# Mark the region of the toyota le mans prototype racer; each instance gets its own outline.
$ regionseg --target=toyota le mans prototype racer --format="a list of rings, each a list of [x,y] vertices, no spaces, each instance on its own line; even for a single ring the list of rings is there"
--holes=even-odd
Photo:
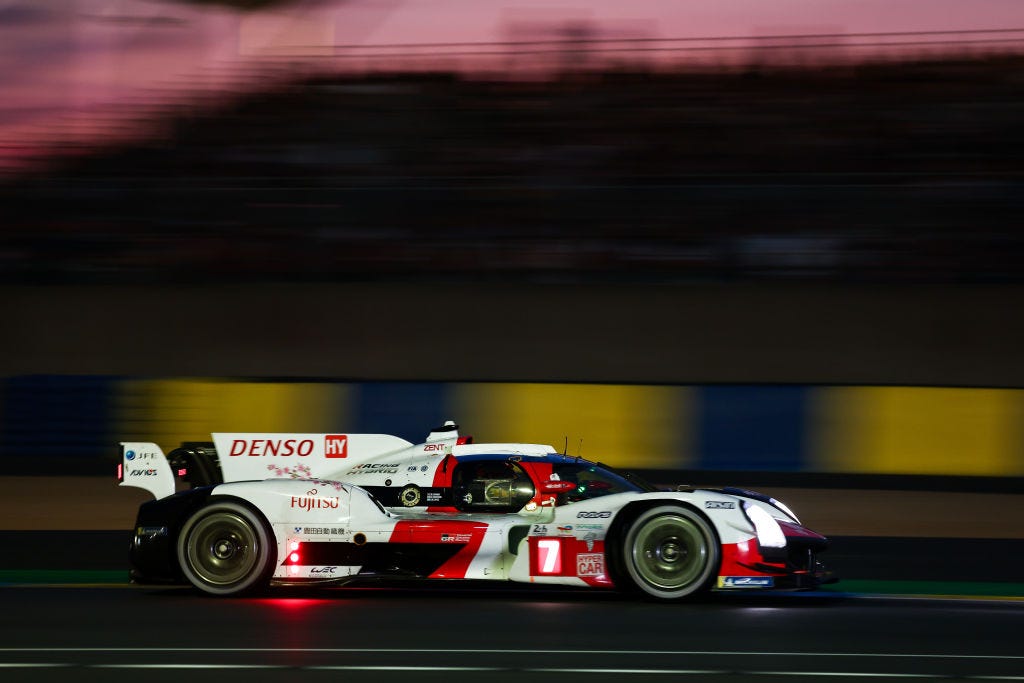
[[[144,488],[157,498],[140,505],[130,552],[132,580],[138,583],[189,583],[210,595],[231,596],[257,592],[269,586],[337,584],[371,578],[484,579],[639,591],[655,599],[677,600],[711,589],[810,589],[832,578],[815,557],[828,545],[824,537],[805,528],[783,503],[758,493],[735,488],[661,490],[608,466],[561,454],[548,445],[509,443],[476,444],[449,421],[417,446],[396,436],[371,434],[213,433],[213,442],[187,442],[166,454],[154,443],[121,442],[120,485]]]

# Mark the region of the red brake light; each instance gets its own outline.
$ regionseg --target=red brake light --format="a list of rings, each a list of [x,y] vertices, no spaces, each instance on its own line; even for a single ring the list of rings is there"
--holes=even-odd
[[[117,467],[117,478],[119,482],[124,482],[124,476],[123,463],[119,463]]]

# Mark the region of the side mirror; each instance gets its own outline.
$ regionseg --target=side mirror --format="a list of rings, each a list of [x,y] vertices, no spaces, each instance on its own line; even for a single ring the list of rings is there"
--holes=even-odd
[[[555,494],[566,493],[576,489],[577,485],[573,482],[569,481],[555,480],[548,480],[541,483],[540,488],[541,493],[548,494]]]

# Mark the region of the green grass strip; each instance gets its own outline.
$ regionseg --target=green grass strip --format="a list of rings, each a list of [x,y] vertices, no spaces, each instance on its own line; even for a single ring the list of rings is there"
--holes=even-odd
[[[835,584],[826,585],[820,589],[825,592],[896,595],[944,596],[997,597],[1024,597],[1024,583],[938,581],[902,581],[854,580],[842,580]]]

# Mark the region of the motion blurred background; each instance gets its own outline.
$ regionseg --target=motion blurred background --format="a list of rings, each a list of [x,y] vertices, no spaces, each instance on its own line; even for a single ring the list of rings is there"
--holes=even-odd
[[[842,488],[1016,493],[1024,479],[1024,237],[1020,229],[1024,196],[1024,8],[1017,2],[932,0],[755,2],[364,0],[273,1],[15,0],[0,2],[0,452],[9,485],[25,492],[25,477],[100,476],[113,498],[113,458],[118,440],[152,440],[168,447],[218,431],[385,432],[418,441],[441,420],[455,419],[479,441],[536,441],[675,481]],[[28,523],[24,496],[10,524]],[[1014,523],[998,534],[1020,537]]]

